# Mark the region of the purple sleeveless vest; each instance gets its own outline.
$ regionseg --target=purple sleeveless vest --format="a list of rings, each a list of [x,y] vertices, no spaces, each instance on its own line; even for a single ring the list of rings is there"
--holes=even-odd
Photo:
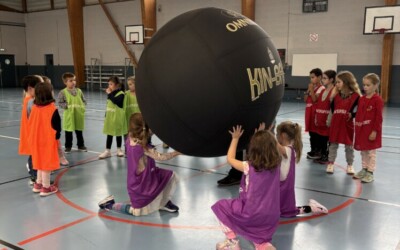
[[[137,175],[136,172],[140,158],[144,155],[144,151],[141,145],[132,146],[131,147],[129,137],[126,142],[127,160],[128,165],[127,174],[127,189],[130,199],[132,207],[137,208],[141,208],[146,206],[152,202],[163,190],[169,181],[173,173],[171,170],[163,169],[156,167],[154,159],[147,157],[147,161],[146,166],[144,170],[141,174]]]
[[[294,217],[298,214],[298,210],[296,206],[295,191],[295,163],[296,155],[293,147],[291,146],[290,145],[291,151],[290,167],[286,180],[280,182],[280,205],[281,217],[285,217],[286,218],[290,217]]]
[[[270,171],[266,170],[257,173],[251,165],[249,171],[249,183],[246,191],[245,178],[247,176],[243,175],[240,186],[239,193],[239,197],[235,199],[221,199],[212,206],[212,210],[220,221],[236,233],[253,242],[260,244],[266,242],[270,242],[279,222],[280,211],[279,198],[279,187],[280,169],[276,168]]]

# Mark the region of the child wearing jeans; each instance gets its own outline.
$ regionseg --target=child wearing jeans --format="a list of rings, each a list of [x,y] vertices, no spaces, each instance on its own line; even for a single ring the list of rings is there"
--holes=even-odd
[[[154,147],[148,144],[148,140],[150,136],[151,132],[145,123],[140,113],[135,113],[130,118],[128,139],[126,140],[127,150],[127,162],[128,166],[127,171],[127,189],[130,199],[130,203],[115,203],[114,196],[109,196],[102,200],[98,204],[101,209],[112,210],[136,216],[146,215],[159,210],[163,210],[169,212],[177,212],[180,208],[171,202],[171,198],[175,191],[178,181],[178,177],[176,173],[170,170],[160,168],[155,165],[155,160],[168,160],[180,154],[176,151],[169,153],[162,154],[156,151]]]

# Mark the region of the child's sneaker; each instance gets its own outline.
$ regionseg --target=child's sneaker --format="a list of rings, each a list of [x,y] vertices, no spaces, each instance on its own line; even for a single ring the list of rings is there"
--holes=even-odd
[[[79,146],[78,149],[78,151],[83,152],[87,152],[88,151],[86,147],[84,146]]]
[[[43,186],[41,185],[43,184],[34,183],[33,186],[32,191],[35,193],[39,193],[41,190]]]
[[[114,196],[112,195],[109,196],[100,201],[98,204],[100,208],[100,209],[104,209],[111,210],[112,209],[112,205],[115,204]]]
[[[319,214],[323,213],[324,214],[328,214],[329,211],[328,210],[326,207],[316,201],[312,199],[309,200],[309,205],[311,208],[313,214]]]
[[[121,148],[117,148],[117,156],[120,157],[124,157],[125,154],[124,153],[122,149]]]
[[[334,164],[333,163],[329,163],[327,166],[326,171],[326,173],[331,174],[335,173],[334,172]]]
[[[271,243],[267,242],[268,243],[264,243],[260,244],[254,243],[255,246],[255,250],[276,250],[276,249]]]
[[[348,165],[347,167],[347,171],[346,171],[348,175],[354,175],[355,172],[353,166],[352,165]]]
[[[109,149],[106,149],[103,153],[99,155],[99,159],[103,159],[111,157],[111,153]]]
[[[68,166],[69,165],[69,161],[63,156],[61,157],[60,158],[60,164],[63,166]]]
[[[36,182],[36,177],[34,176],[30,176],[29,183],[30,185],[34,185]]]
[[[328,156],[324,155],[322,156],[320,157],[322,158],[316,159],[313,161],[316,163],[322,164],[324,165],[329,163]]]
[[[320,153],[311,151],[307,153],[307,159],[319,159],[321,157]]]
[[[178,212],[179,208],[179,207],[174,204],[169,200],[165,206],[160,208],[160,210],[162,210],[173,213]]]
[[[67,154],[71,153],[72,148],[65,148],[64,152]]]
[[[48,188],[42,187],[40,191],[40,196],[43,197],[48,196],[57,192],[58,192],[58,188],[56,186],[52,185],[51,184]]]
[[[366,170],[366,174],[364,176],[361,180],[361,182],[365,183],[369,183],[373,181],[374,181],[374,179],[373,172],[367,171]]]
[[[217,243],[216,248],[216,250],[241,250],[239,243],[239,240],[233,239],[226,239],[225,241]]]
[[[366,168],[362,168],[362,170],[356,173],[353,177],[355,179],[361,179],[366,175],[367,171],[367,170]]]

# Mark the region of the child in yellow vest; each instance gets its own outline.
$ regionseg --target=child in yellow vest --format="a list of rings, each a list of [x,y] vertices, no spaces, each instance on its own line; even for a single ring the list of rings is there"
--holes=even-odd
[[[76,135],[77,141],[78,151],[87,152],[87,149],[84,143],[83,135],[82,133],[84,129],[85,121],[85,111],[86,101],[82,92],[79,88],[76,88],[76,78],[74,74],[69,72],[65,72],[62,76],[63,81],[66,86],[64,89],[59,92],[58,99],[58,103],[61,108],[64,109],[63,118],[63,129],[65,132],[65,153],[70,153],[72,148],[73,138],[73,132],[74,130]]]
[[[113,136],[116,136],[117,146],[117,157],[124,157],[124,153],[121,148],[122,144],[122,138],[127,132],[127,126],[125,113],[124,106],[124,97],[125,99],[124,87],[123,85],[117,76],[111,76],[108,81],[108,88],[105,90],[107,94],[107,103],[106,112],[103,130],[103,133],[107,135],[106,149],[103,153],[99,155],[99,159],[103,159],[111,157],[111,148],[112,144]]]

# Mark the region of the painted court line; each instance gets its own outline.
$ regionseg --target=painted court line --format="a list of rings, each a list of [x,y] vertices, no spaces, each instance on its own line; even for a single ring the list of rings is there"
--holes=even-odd
[[[17,140],[21,140],[19,138],[13,137],[8,136],[0,135],[0,138],[3,138]]]

